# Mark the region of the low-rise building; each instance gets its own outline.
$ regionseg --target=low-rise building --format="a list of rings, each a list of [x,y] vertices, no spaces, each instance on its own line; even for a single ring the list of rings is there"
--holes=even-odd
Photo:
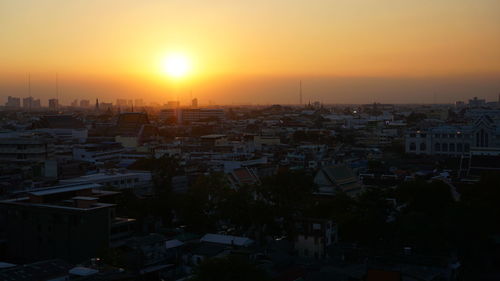
[[[53,141],[50,137],[31,133],[6,133],[4,134],[0,134],[0,160],[15,161],[43,161],[54,158],[55,149]]]
[[[73,262],[80,262],[96,256],[108,248],[113,240],[112,232],[116,237],[122,231],[123,219],[115,217],[115,204],[105,202],[112,201],[111,197],[119,193],[99,190],[100,186],[95,184],[72,184],[26,192],[26,196],[0,201],[0,211],[5,222],[6,244],[7,255],[14,259],[31,260],[39,260],[55,258],[60,258]],[[125,219],[130,222],[134,220]]]
[[[64,140],[72,139],[82,143],[86,141],[88,136],[88,131],[83,122],[73,116],[69,115],[50,115],[46,116],[42,116],[38,121],[34,122],[32,128],[37,131],[49,133],[51,135],[59,139]]]
[[[336,224],[331,220],[321,219],[304,218],[299,220],[294,224],[297,232],[294,243],[294,249],[300,257],[320,259],[323,259],[327,257],[327,248],[336,243],[338,239],[338,232]]]
[[[347,192],[350,195],[354,195],[362,191],[362,185],[358,178],[351,168],[346,165],[340,164],[336,165],[324,167],[317,172],[314,178],[314,183],[318,186],[318,190],[315,193],[319,195],[332,195],[339,191]]]
[[[73,148],[73,159],[76,160],[89,162],[96,163],[103,163],[109,161],[118,161],[121,159],[121,155],[125,150],[122,145],[116,142],[104,142],[96,144],[87,144],[75,145]]]
[[[60,182],[64,184],[73,184],[77,183],[86,184],[98,184],[104,186],[109,186],[113,187],[117,189],[133,189],[150,187],[152,184],[151,172],[125,171],[108,170],[103,172],[92,174],[87,175],[75,178],[62,180]]]

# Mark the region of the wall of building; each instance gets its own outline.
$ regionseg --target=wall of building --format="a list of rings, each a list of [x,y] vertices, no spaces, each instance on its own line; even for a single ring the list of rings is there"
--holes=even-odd
[[[29,205],[0,204],[0,208],[5,218],[5,225],[7,245],[7,253],[13,257],[28,261],[61,258],[73,262],[81,262],[89,258],[97,256],[109,246],[110,209],[105,207],[91,210],[71,210],[67,208],[61,208],[41,207]]]

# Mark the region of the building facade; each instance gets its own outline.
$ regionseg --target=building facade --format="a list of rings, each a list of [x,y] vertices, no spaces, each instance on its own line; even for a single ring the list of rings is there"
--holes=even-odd
[[[468,153],[473,150],[488,148],[500,148],[500,125],[487,115],[482,115],[469,125],[450,125],[433,127],[422,130],[411,130],[406,133],[405,138],[405,152],[411,154],[436,155],[459,156]]]
[[[124,219],[115,217],[115,204],[108,203],[109,197],[119,193],[99,190],[100,185],[90,184],[74,184],[28,192],[26,196],[0,201],[0,213],[5,223],[6,243],[7,253],[10,257],[27,261],[60,258],[73,262],[80,262],[92,257],[96,257],[108,248],[113,240],[113,235],[117,234]]]
[[[30,134],[17,134],[0,136],[0,160],[17,161],[42,161],[54,158],[55,152],[55,147],[52,139],[46,137]]]

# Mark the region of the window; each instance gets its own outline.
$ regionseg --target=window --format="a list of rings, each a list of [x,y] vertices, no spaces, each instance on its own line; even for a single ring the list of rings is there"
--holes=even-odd
[[[447,143],[443,143],[442,146],[442,150],[443,152],[447,152],[448,150],[448,144]]]
[[[450,143],[449,146],[449,151],[451,152],[455,152],[455,144],[454,143]]]
[[[416,144],[413,142],[411,142],[409,147],[410,151],[415,151],[416,149]]]
[[[425,151],[426,149],[426,143],[421,143],[420,146],[420,151]]]
[[[436,143],[435,146],[435,151],[441,151],[441,147],[440,143]]]
[[[463,147],[461,143],[458,143],[457,146],[457,152],[462,152],[463,151]]]

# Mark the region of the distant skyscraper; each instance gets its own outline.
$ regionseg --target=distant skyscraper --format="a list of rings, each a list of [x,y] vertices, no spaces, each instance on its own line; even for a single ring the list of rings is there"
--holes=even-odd
[[[90,106],[90,101],[88,100],[80,100],[80,107],[85,108],[89,108]]]
[[[113,104],[111,103],[107,103],[101,102],[99,105],[99,109],[105,111],[111,111],[113,106]]]
[[[198,100],[199,99],[196,98],[192,99],[192,101],[191,106],[194,107],[198,107]]]
[[[31,97],[25,97],[27,98],[23,98],[23,109],[28,110],[30,110],[32,108],[33,98]]]
[[[57,111],[58,110],[59,104],[58,99],[49,99],[49,110],[53,111]]]
[[[169,108],[178,108],[180,105],[179,101],[168,101],[166,106]]]
[[[20,98],[9,96],[6,104],[5,105],[6,107],[14,109],[17,109],[21,107],[21,102]]]
[[[302,82],[300,79],[299,88],[299,105],[302,105],[303,103],[302,88]]]
[[[76,99],[73,101],[72,101],[70,105],[72,106],[70,107],[78,107],[78,100]]]

